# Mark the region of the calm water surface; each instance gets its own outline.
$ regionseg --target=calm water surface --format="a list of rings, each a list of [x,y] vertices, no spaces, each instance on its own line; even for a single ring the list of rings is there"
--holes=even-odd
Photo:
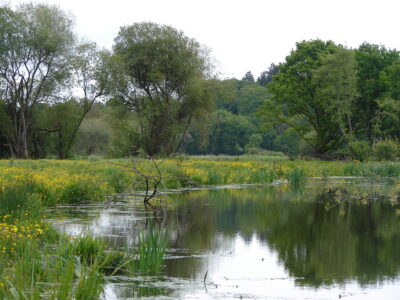
[[[174,194],[153,209],[146,209],[136,201],[110,206],[64,206],[53,210],[51,222],[62,232],[72,235],[88,234],[105,238],[111,247],[122,250],[131,247],[136,235],[150,226],[168,230],[170,239],[167,259],[163,274],[156,277],[131,277],[117,276],[109,278],[105,290],[104,299],[131,299],[135,298],[154,299],[388,299],[400,299],[400,205],[397,185],[372,182],[349,180],[336,183],[331,180],[330,184],[314,183],[301,190],[294,191],[285,186],[206,190]]]

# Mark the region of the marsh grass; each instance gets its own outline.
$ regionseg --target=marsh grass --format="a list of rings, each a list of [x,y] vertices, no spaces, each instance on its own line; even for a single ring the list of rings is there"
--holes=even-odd
[[[0,254],[0,263],[3,267],[0,273],[0,299],[83,299],[98,299],[103,289],[104,277],[115,270],[119,271],[118,266],[125,265],[130,257],[124,253],[113,251],[105,251],[105,242],[89,237],[78,238],[72,241],[61,236],[56,244],[43,246],[42,241],[38,239],[26,240],[16,245],[12,255]]]
[[[308,178],[306,173],[305,170],[299,167],[298,167],[291,169],[287,174],[287,178],[288,182],[291,187],[298,188],[304,186],[306,183]]]
[[[42,212],[43,208],[42,202],[39,196],[35,191],[35,185],[29,182],[22,182],[15,185],[6,187],[0,190],[0,216],[8,216],[10,221],[16,219],[20,220],[29,219],[33,219],[37,220],[42,216]]]
[[[256,183],[269,183],[276,179],[284,179],[290,169],[298,167],[304,169],[308,176],[322,177],[324,170],[328,170],[330,176],[400,176],[400,164],[387,162],[377,163],[361,163],[341,161],[327,162],[314,160],[308,161],[301,160],[291,161],[282,156],[276,156],[272,159],[267,156],[246,156],[210,156],[184,157],[158,160],[165,188],[176,188],[197,185],[237,184]],[[128,169],[121,167],[123,165],[130,165],[132,161],[125,159],[117,160],[84,160],[62,161],[51,160],[29,161],[10,161],[0,160],[0,187],[24,185],[27,180],[33,187],[33,193],[38,195],[44,206],[52,206],[62,203],[70,203],[85,201],[101,200],[108,194],[122,193],[130,190],[134,187],[137,191],[146,187],[138,183],[140,178]],[[134,163],[143,174],[153,174],[151,161],[145,159],[137,158]]]
[[[262,168],[261,168],[251,173],[251,183],[270,183],[274,181],[274,180],[278,178],[278,175],[274,169]]]
[[[345,166],[344,171],[345,175],[355,176],[378,177],[395,177],[400,176],[400,165],[393,163],[364,163],[366,164],[358,163],[352,163]]]
[[[135,268],[142,274],[155,274],[161,270],[163,263],[166,246],[166,235],[161,234],[151,231],[146,235],[141,235],[138,239],[136,257],[131,253],[116,251],[107,248],[105,241],[88,236],[77,238],[72,240],[59,234],[42,220],[43,214],[43,207],[38,205],[33,209],[34,204],[40,203],[40,199],[32,194],[34,188],[30,185],[3,189],[0,193],[1,212],[0,217],[0,299],[94,299],[98,299],[103,289],[104,277],[110,274],[127,271],[129,262],[135,261]]]
[[[102,289],[103,276],[100,271],[100,261],[95,259],[89,264],[84,261],[81,261],[80,257],[72,254],[61,256],[54,252],[50,246],[44,248],[40,238],[19,240],[15,245],[12,252],[2,253],[0,259],[4,267],[0,272],[0,299],[7,299],[52,299],[97,299]],[[56,247],[61,247],[65,245],[65,240],[60,240],[60,244]],[[8,263],[3,262],[8,259]]]
[[[152,275],[159,273],[161,271],[164,261],[168,239],[167,238],[167,233],[164,231],[155,231],[154,229],[150,229],[148,232],[144,232],[139,235],[138,242],[138,268],[141,274]]]
[[[132,254],[129,260],[126,261],[126,265],[124,267],[132,274],[151,275],[155,275],[160,273],[163,267],[165,261],[165,257],[167,248],[168,239],[168,235],[166,231],[157,231],[151,227],[150,229],[144,232],[141,232],[138,236],[136,243],[132,249]]]
[[[227,183],[227,177],[229,177],[229,176],[226,171],[225,173],[225,177],[224,175],[220,170],[216,169],[211,169],[207,171],[207,179],[205,183],[206,184],[210,185],[225,184]]]

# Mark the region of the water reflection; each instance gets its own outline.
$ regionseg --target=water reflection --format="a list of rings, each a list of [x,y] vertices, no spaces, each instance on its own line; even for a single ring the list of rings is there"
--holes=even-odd
[[[64,220],[52,219],[60,230],[72,234],[89,233],[106,238],[113,247],[118,248],[130,246],[138,232],[148,226],[149,222],[156,226],[168,228],[171,237],[165,271],[160,278],[112,278],[106,290],[106,299],[121,299],[133,297],[151,297],[163,295],[172,299],[178,297],[186,299],[207,298],[263,298],[267,297],[302,298],[306,297],[335,298],[347,296],[363,299],[373,298],[379,293],[384,299],[395,299],[400,292],[400,207],[396,185],[375,185],[363,182],[356,184],[349,179],[346,184],[316,186],[297,191],[289,190],[286,186],[276,187],[255,187],[247,189],[206,190],[177,195],[153,212],[131,203],[112,208],[98,207],[65,207],[53,212],[53,216],[64,215]],[[207,284],[203,287],[203,280],[207,271]]]

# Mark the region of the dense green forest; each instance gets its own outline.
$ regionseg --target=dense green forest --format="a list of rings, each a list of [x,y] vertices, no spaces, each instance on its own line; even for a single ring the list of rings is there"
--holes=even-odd
[[[217,76],[208,50],[198,42],[172,27],[151,23],[136,23],[121,28],[114,41],[113,50],[100,49],[92,42],[80,40],[73,32],[73,22],[69,16],[57,7],[40,4],[24,4],[15,9],[5,6],[0,7],[0,157],[33,158],[55,157],[60,158],[94,155],[122,157],[144,153],[150,155],[167,155],[179,152],[193,155],[216,154],[261,154],[273,151],[295,156],[366,160],[373,154],[377,159],[395,159],[398,153],[398,141],[400,137],[400,53],[396,50],[365,42],[356,49],[350,49],[332,41],[312,40],[298,42],[282,63],[272,64],[256,78],[249,70],[241,79],[222,79]]]

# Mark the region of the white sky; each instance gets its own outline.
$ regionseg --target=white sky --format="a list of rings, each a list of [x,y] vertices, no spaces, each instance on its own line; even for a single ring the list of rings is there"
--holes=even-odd
[[[319,38],[325,40],[330,40],[355,48],[364,41],[384,45],[388,48],[400,48],[400,0],[249,0],[113,0],[109,1],[99,0],[45,0],[38,2],[54,3],[75,16],[77,35],[97,42],[100,47],[111,48],[120,26],[133,24],[135,22],[149,21],[169,25],[184,31],[187,36],[194,38],[212,50],[212,55],[219,63],[218,68],[223,77],[232,77],[241,78],[247,71],[251,70],[255,78],[271,64],[283,61],[297,41]],[[0,2],[15,4],[31,1],[19,0],[0,0]]]

